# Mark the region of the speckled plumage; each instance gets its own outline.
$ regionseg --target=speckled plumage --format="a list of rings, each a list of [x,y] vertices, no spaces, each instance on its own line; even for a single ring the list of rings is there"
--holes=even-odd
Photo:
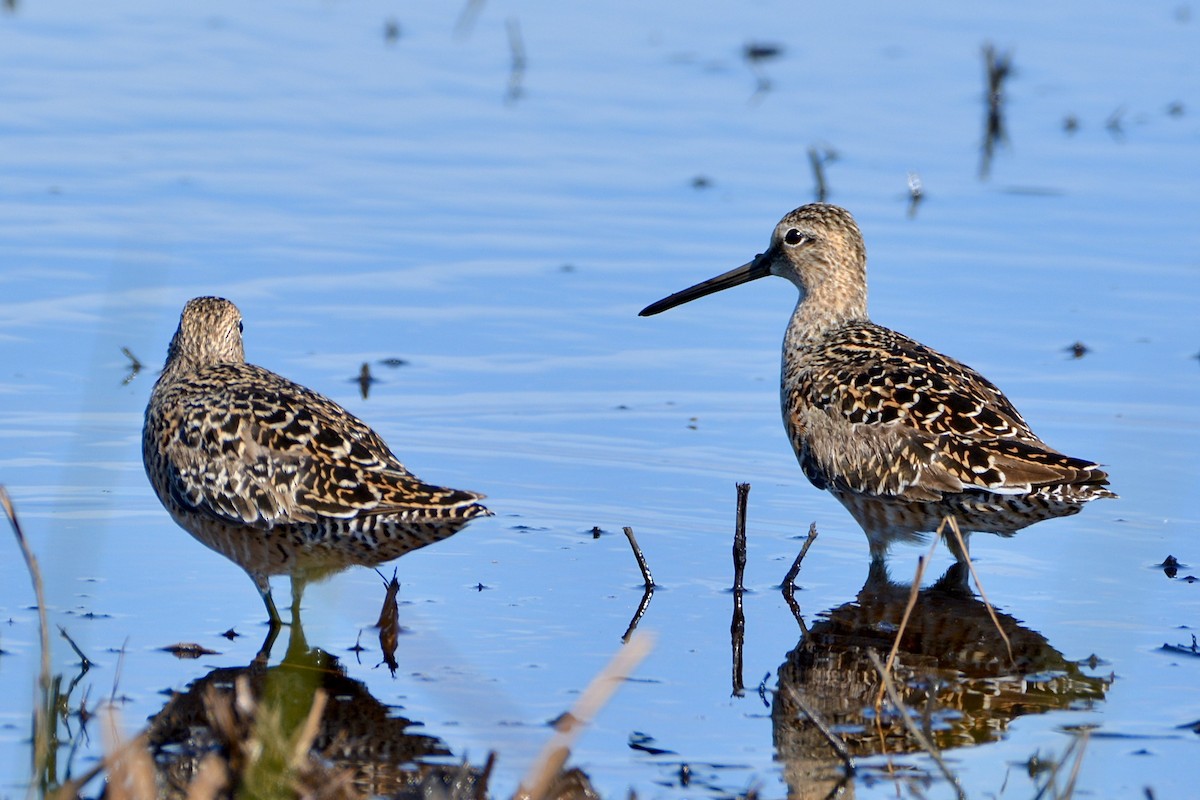
[[[890,329],[872,323],[867,316],[866,251],[858,226],[846,210],[827,204],[811,204],[790,212],[775,227],[769,249],[747,264],[654,303],[640,313],[648,316],[731,286],[769,275],[785,276],[801,291],[784,340],[781,399],[784,423],[802,469],[812,484],[835,495],[865,529],[874,559],[883,558],[891,541],[915,539],[937,529],[946,515],[954,515],[964,533],[975,531],[1009,535],[1034,522],[1075,513],[1089,500],[1116,496],[1106,488],[1109,478],[1097,463],[1060,454],[1036,436],[1003,392],[975,370]]]
[[[244,362],[241,313],[227,299],[204,297],[188,301],[147,407],[142,437],[145,470],[162,504],[185,530],[247,571],[262,594],[273,623],[280,620],[270,596],[269,575],[292,574],[294,598],[298,596],[305,578],[356,564],[375,565],[452,535],[474,517],[489,514],[480,494],[425,484],[408,471],[374,431],[335,402],[261,367]]]

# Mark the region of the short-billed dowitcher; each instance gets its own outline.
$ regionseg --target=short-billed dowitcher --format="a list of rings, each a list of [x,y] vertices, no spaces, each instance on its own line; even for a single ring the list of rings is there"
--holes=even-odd
[[[1060,454],[1037,437],[1007,397],[977,371],[903,335],[871,322],[867,314],[866,252],[862,236],[852,216],[840,207],[820,203],[803,206],[786,215],[775,228],[768,249],[745,265],[664,298],[641,311],[642,316],[652,315],[726,288],[771,275],[787,278],[801,294],[783,342],[781,401],[785,426],[804,474],[817,488],[829,490],[851,513],[867,535],[873,560],[882,561],[892,541],[911,541],[938,529],[945,517],[953,514],[963,532],[989,532],[1007,536],[1034,522],[1078,512],[1088,500],[1116,496],[1106,488],[1109,478],[1097,463]]]
[[[484,495],[426,484],[407,470],[373,430],[337,403],[244,359],[241,314],[234,304],[222,298],[202,297],[188,301],[169,347],[166,363],[147,404],[143,434],[143,455],[146,472],[159,498],[176,522],[202,543],[231,559],[249,574],[263,598],[273,629],[281,622],[270,592],[269,575],[291,574],[295,606],[307,579],[352,565],[375,565],[452,535],[474,517],[491,514],[479,501]]]

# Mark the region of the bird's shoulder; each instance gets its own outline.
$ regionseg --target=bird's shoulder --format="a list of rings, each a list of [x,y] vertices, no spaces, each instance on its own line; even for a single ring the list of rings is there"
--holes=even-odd
[[[794,359],[788,399],[794,405],[805,405],[843,416],[847,422],[871,426],[895,424],[933,435],[947,433],[970,438],[1039,441],[1016,408],[997,386],[971,367],[891,329],[868,322],[855,322],[841,326]]]

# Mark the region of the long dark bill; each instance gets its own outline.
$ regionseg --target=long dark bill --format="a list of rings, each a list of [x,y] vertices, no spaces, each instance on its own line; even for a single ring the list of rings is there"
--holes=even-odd
[[[648,306],[639,312],[639,316],[651,316],[707,295],[770,275],[770,265],[771,259],[769,253],[757,255],[754,260],[727,272],[675,293]]]

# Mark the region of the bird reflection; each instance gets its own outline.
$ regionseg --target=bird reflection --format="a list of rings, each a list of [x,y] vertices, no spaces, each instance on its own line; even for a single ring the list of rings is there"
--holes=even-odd
[[[1006,613],[996,612],[998,622],[1011,644],[1011,656],[984,603],[967,589],[965,567],[957,563],[933,585],[920,591],[900,642],[893,675],[904,704],[938,750],[984,744],[1000,739],[1011,720],[1023,715],[1055,710],[1088,708],[1103,700],[1111,679],[1086,675],[1037,633]],[[872,652],[885,657],[893,645],[912,587],[890,581],[883,564],[874,564],[857,599],[823,614],[780,667],[772,712],[774,743],[793,797],[825,797],[831,792],[853,790],[830,743],[800,707],[812,709],[839,736],[851,758],[915,752],[921,749],[913,735],[887,705],[877,716],[873,708],[881,687],[881,677],[869,658]]]
[[[249,666],[216,669],[193,682],[185,691],[174,695],[150,722],[146,737],[156,766],[160,797],[187,797],[199,778],[204,760],[214,754],[218,770],[227,769],[225,797],[242,793],[255,779],[255,762],[266,761],[271,748],[271,740],[295,743],[320,693],[326,701],[305,760],[295,760],[283,775],[296,786],[344,787],[337,793],[314,793],[315,797],[395,796],[406,793],[442,792],[457,796],[474,796],[483,779],[483,770],[470,765],[423,764],[424,759],[451,756],[451,750],[438,738],[412,731],[418,724],[396,713],[396,709],[374,698],[364,683],[349,677],[335,656],[307,644],[298,612],[293,611],[286,654],[277,666],[267,667],[271,640]]]

